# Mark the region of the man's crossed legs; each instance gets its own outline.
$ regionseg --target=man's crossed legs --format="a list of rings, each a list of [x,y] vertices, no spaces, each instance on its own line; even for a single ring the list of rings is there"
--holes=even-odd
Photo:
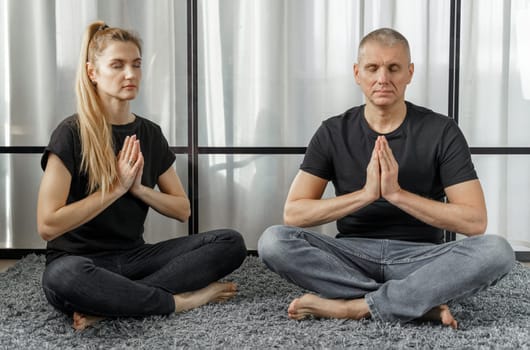
[[[268,228],[258,242],[258,252],[261,259],[270,269],[291,282],[319,294],[307,294],[292,301],[288,309],[289,318],[300,319],[309,316],[360,319],[368,317],[387,322],[406,322],[417,319],[437,320],[456,329],[457,323],[447,306],[449,301],[474,294],[494,284],[510,271],[514,263],[514,254],[508,242],[500,236],[492,235],[475,236],[439,245],[392,240],[353,238],[335,238],[296,227],[278,225]]]

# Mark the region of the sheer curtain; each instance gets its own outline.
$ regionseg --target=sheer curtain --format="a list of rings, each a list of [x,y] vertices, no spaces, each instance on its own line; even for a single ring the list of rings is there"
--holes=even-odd
[[[487,0],[485,1],[462,1],[462,8],[460,86],[460,125],[467,137],[471,147],[530,147],[530,139],[528,135],[530,128],[530,67],[530,42],[528,38],[530,27],[530,2],[523,0],[504,1],[500,0]],[[474,157],[486,194],[489,216],[488,233],[494,233],[506,237],[518,251],[530,251],[530,154],[523,155],[478,155]]]
[[[359,39],[370,30],[383,26],[395,27],[410,40],[415,75],[407,93],[408,100],[447,114],[448,95],[450,0],[198,0],[199,117],[199,147],[274,147],[276,154],[199,154],[199,225],[201,230],[224,226],[235,228],[244,234],[248,249],[253,249],[261,232],[269,225],[281,222],[285,197],[302,158],[301,154],[282,154],[281,147],[305,147],[321,121],[364,101],[353,79],[352,68]],[[8,149],[26,146],[44,146],[57,123],[75,110],[74,81],[82,31],[91,20],[102,19],[113,25],[137,30],[144,41],[144,77],[139,98],[134,102],[133,111],[148,117],[161,125],[172,146],[187,146],[186,0],[1,0],[0,5],[0,146]],[[472,147],[507,147],[530,147],[530,118],[530,42],[527,38],[530,22],[530,4],[525,0],[470,0],[461,2],[461,42],[459,123]],[[474,160],[485,191],[489,214],[488,232],[506,236],[518,250],[530,250],[530,154],[512,155],[474,155]],[[0,248],[38,248],[44,245],[37,235],[34,217],[38,187],[42,173],[39,166],[40,155],[15,151],[0,153]],[[151,212],[146,229],[149,240],[157,240],[171,235],[187,233],[186,225],[176,225]],[[187,155],[177,155],[177,171],[187,187]],[[321,231],[332,234],[335,230],[334,225],[326,225]],[[329,187],[326,196],[334,195]]]
[[[416,1],[288,0],[243,0],[217,1],[203,0],[198,2],[199,48],[199,145],[211,147],[305,147],[321,122],[325,119],[363,102],[362,94],[353,78],[353,64],[356,59],[358,42],[363,35],[378,27],[393,27],[400,31],[409,39],[416,72],[406,98],[415,103],[428,106],[442,113],[447,113],[448,91],[450,1]],[[243,231],[248,249],[255,249],[258,237],[267,226],[282,222],[283,204],[290,184],[302,159],[300,155],[216,155],[200,155],[200,227],[206,230],[216,223]],[[330,234],[337,233],[333,223],[319,229]],[[325,195],[334,195],[329,187]]]
[[[187,146],[187,103],[186,0],[78,0],[74,1],[66,0],[43,1],[39,0],[1,0],[0,8],[0,146],[13,148],[22,146],[41,147],[47,144],[52,131],[62,119],[75,112],[74,83],[82,37],[85,28],[91,21],[102,19],[112,26],[118,26],[137,31],[143,40],[143,79],[138,99],[133,102],[132,111],[160,124],[171,146]],[[13,153],[0,153],[0,248],[41,248],[45,243],[37,236],[35,218],[37,192],[42,173],[39,162],[41,154],[19,154],[14,149]],[[186,225],[167,220],[155,213],[150,213],[146,224],[147,240],[156,240],[177,234],[186,235],[188,231]],[[180,154],[177,159],[177,170],[186,186],[187,157]]]

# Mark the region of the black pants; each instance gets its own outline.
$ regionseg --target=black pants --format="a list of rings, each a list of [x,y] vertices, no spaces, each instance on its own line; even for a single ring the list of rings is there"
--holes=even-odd
[[[153,244],[146,244],[130,251],[94,254],[85,256],[73,255],[61,257],[51,262],[45,269],[42,282],[45,295],[50,303],[60,310],[68,314],[75,312],[89,315],[109,317],[157,315],[173,313],[175,309],[173,294],[194,291],[222,278],[238,268],[246,257],[246,248],[242,237],[238,232],[231,230],[216,230],[200,234],[177,238]]]

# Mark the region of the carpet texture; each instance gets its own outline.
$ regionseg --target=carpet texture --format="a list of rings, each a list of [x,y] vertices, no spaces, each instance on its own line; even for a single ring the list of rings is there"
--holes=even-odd
[[[44,256],[29,255],[5,272],[0,274],[0,349],[170,349],[193,348],[227,348],[231,349],[258,348],[306,349],[337,348],[374,349],[530,349],[530,269],[518,263],[506,278],[498,284],[475,296],[449,305],[459,324],[459,330],[454,330],[434,323],[386,324],[369,320],[357,321],[345,320],[313,319],[294,321],[287,318],[286,309],[292,299],[301,295],[304,291],[273,274],[255,257],[248,257],[241,268],[227,278],[237,283],[240,291],[237,297],[223,304],[210,304],[186,313],[137,319],[127,318],[101,321],[91,328],[81,332],[74,331],[71,327],[72,320],[52,308],[47,302],[41,289],[41,277],[44,267]]]

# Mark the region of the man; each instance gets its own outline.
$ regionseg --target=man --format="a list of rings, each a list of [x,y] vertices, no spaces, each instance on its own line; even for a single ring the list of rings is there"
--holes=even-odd
[[[289,191],[284,210],[285,226],[272,226],[265,231],[258,244],[259,256],[269,268],[293,283],[320,294],[307,294],[292,301],[288,309],[289,318],[300,319],[308,316],[359,319],[371,317],[377,320],[405,322],[417,319],[436,320],[457,329],[457,323],[446,304],[452,299],[465,297],[492,285],[509,272],[514,262],[514,253],[507,241],[497,235],[484,235],[487,223],[485,200],[463,135],[452,119],[405,101],[405,91],[412,78],[414,69],[407,40],[395,30],[384,28],[369,33],[359,42],[358,63],[354,64],[354,76],[365,96],[365,105],[352,108],[341,115],[324,121],[310,142],[303,161]],[[338,233],[336,238],[302,229],[337,220]],[[443,229],[465,234],[465,239],[443,244]],[[336,198],[321,199],[328,181],[332,181],[335,188]]]

